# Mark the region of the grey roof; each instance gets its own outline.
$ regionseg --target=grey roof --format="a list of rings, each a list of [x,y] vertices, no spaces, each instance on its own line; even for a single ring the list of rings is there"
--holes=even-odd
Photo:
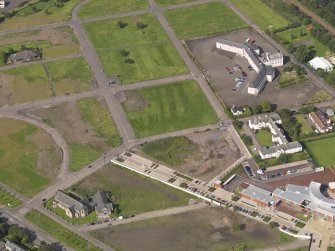
[[[87,205],[84,204],[68,195],[59,190],[56,194],[55,196],[55,200],[58,201],[59,201],[64,204],[70,208],[72,207],[76,210],[78,211],[85,210],[87,209]]]
[[[232,46],[243,49],[245,49],[245,45],[241,44],[242,43],[239,43],[229,40],[223,38],[219,38],[218,41],[218,42]]]
[[[106,192],[101,192],[99,191],[95,193],[93,197],[93,202],[96,204],[95,209],[96,211],[100,212],[104,209],[108,209],[113,210],[113,203],[111,203],[108,197]]]
[[[38,53],[37,50],[24,50],[10,55],[9,58],[10,60],[15,61],[25,61],[30,60],[36,57],[38,57]]]
[[[22,248],[16,244],[8,240],[7,240],[5,244],[6,248],[6,250],[17,251],[23,251],[26,250]]]
[[[327,109],[326,112],[328,116],[334,116],[334,113],[333,109]]]
[[[257,199],[266,203],[270,203],[272,201],[271,192],[268,191],[261,188],[257,187],[253,185],[249,185],[249,187],[243,190],[241,193],[253,198]]]
[[[269,52],[268,56],[270,60],[279,59],[283,57],[282,53],[280,52],[275,52],[277,53],[272,53],[270,54]]]
[[[252,50],[256,51],[261,49],[256,45],[255,44],[246,42],[246,43],[243,44],[245,45]]]

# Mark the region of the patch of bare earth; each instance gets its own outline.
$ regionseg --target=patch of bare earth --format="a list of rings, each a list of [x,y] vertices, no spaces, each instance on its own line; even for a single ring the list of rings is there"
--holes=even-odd
[[[10,103],[13,90],[12,91],[14,80],[15,82],[15,76],[2,73],[0,75],[0,106],[6,105]]]
[[[39,117],[48,124],[56,129],[64,138],[66,142],[70,144],[74,143],[81,144],[89,144],[95,147],[105,150],[109,148],[102,138],[97,135],[90,124],[82,120],[79,108],[75,102],[68,102],[51,108],[32,111],[31,113]]]
[[[128,91],[124,93],[125,97],[125,102],[123,102],[123,106],[125,107],[126,111],[133,112],[139,112],[144,110],[149,104],[149,102],[136,92],[134,91]]]

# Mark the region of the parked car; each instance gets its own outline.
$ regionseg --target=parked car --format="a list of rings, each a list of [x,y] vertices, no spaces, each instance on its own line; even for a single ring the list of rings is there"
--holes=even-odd
[[[242,76],[245,77],[247,76],[247,73],[243,71],[241,71]]]

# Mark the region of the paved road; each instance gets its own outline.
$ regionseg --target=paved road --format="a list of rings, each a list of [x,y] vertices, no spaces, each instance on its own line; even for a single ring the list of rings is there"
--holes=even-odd
[[[9,187],[5,184],[1,182],[0,183],[0,188],[10,194],[14,197],[24,202],[29,200],[28,199],[26,196],[25,196],[21,194]]]

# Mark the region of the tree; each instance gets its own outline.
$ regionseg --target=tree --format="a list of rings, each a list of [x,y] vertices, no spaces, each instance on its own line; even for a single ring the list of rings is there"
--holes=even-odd
[[[147,27],[148,25],[141,22],[136,22],[136,25],[138,29],[143,29]]]
[[[242,134],[241,137],[242,140],[245,144],[250,146],[251,144],[252,146],[252,138],[249,136],[245,134]]]
[[[261,104],[261,109],[263,113],[271,112],[272,110],[270,102],[266,101]]]
[[[240,224],[236,222],[234,222],[233,227],[233,231],[236,232],[242,231],[241,230],[241,224]]]
[[[280,164],[284,164],[288,162],[289,158],[287,154],[282,154],[278,157],[278,161]]]
[[[232,122],[234,127],[238,129],[241,129],[243,126],[243,122],[239,120],[235,119],[234,118],[233,122]]]
[[[245,251],[246,249],[246,244],[242,242],[237,244],[234,246],[234,251]]]
[[[29,243],[32,241],[30,237],[29,231],[27,229],[16,226],[10,226],[8,232],[8,238],[12,241],[18,243],[24,244]]]
[[[53,246],[49,244],[44,241],[42,241],[39,246],[37,250],[38,251],[56,251],[57,249],[53,247]]]
[[[121,56],[123,57],[127,57],[129,54],[129,52],[125,50],[121,50],[120,53]]]
[[[117,22],[118,27],[121,28],[121,29],[126,27],[127,25],[128,24],[124,22],[120,20],[120,21]]]
[[[132,59],[128,58],[126,60],[125,58],[125,63],[130,64],[132,64],[136,62]]]
[[[0,223],[0,239],[4,238],[6,235],[7,235],[9,226],[8,225],[6,222],[2,222],[4,223]]]
[[[258,114],[262,113],[262,106],[260,105],[254,105],[256,106],[252,107],[252,110],[254,114]]]

